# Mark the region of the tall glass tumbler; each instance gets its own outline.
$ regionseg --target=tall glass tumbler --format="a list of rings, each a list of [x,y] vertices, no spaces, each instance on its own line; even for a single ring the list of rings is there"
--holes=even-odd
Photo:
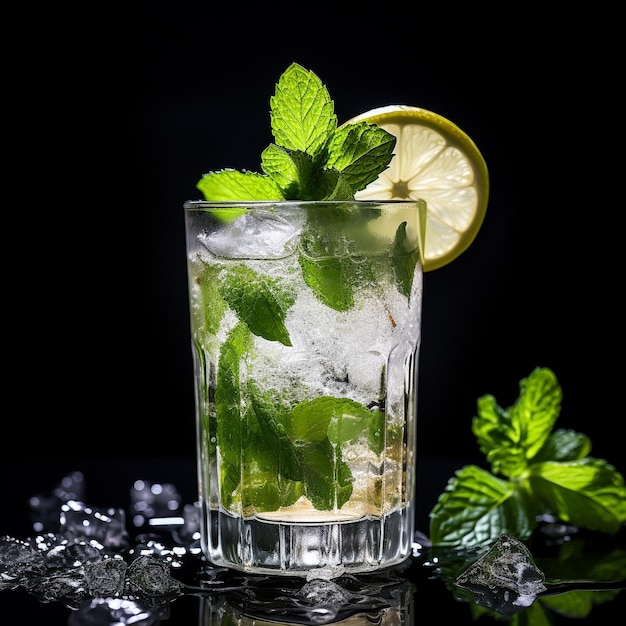
[[[414,533],[416,388],[422,301],[422,257],[426,208],[424,201],[345,201],[221,202],[189,201],[184,204],[196,407],[199,501],[202,513],[202,549],[211,563],[253,573],[332,577],[345,573],[369,572],[401,563],[409,556]]]

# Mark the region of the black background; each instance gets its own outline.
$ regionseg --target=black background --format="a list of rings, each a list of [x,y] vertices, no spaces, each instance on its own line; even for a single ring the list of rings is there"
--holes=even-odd
[[[88,13],[58,6],[15,14],[9,27],[19,45],[5,63],[4,266],[3,418],[0,467],[4,492],[0,533],[23,531],[28,496],[52,488],[69,470],[87,471],[89,502],[101,506],[125,506],[128,480],[138,475],[152,481],[181,481],[186,502],[195,497],[192,472],[195,443],[182,203],[201,196],[194,186],[204,172],[225,167],[258,170],[261,152],[270,141],[269,100],[279,76],[293,60],[314,71],[329,88],[340,122],[373,108],[393,103],[421,106],[451,119],[476,142],[490,169],[491,195],[485,221],[472,246],[453,263],[426,275],[419,380],[419,455],[452,460],[480,456],[470,428],[478,397],[489,392],[505,407],[517,399],[519,381],[539,365],[553,369],[564,391],[558,426],[582,431],[592,438],[594,455],[611,461],[623,474],[623,349],[621,213],[624,205],[622,162],[622,39],[611,31],[622,21],[600,5],[566,13],[531,5],[483,8],[474,5],[364,4],[226,5],[188,0],[169,3],[135,0],[121,8],[93,5]],[[433,502],[420,501],[421,520],[425,518],[446,479],[418,474],[418,491]],[[30,606],[51,624],[53,611],[61,608]],[[19,607],[20,597],[2,599]]]
[[[195,453],[193,399],[182,203],[201,196],[194,186],[204,172],[225,167],[258,170],[261,152],[270,141],[269,100],[279,76],[293,60],[314,71],[329,88],[340,122],[375,107],[398,102],[420,106],[448,117],[474,139],[489,166],[491,190],[486,220],[470,248],[451,264],[425,275],[419,382],[419,453],[442,457],[479,454],[471,428],[477,397],[490,392],[505,408],[517,400],[519,381],[539,365],[553,369],[564,391],[558,426],[582,431],[592,437],[593,453],[626,470],[621,437],[623,372],[623,323],[619,306],[623,267],[619,226],[623,200],[614,154],[620,136],[617,58],[610,39],[611,14],[548,15],[529,7],[505,14],[481,9],[403,5],[343,8],[325,4],[303,7],[299,14],[272,6],[226,7],[191,1],[164,4],[136,0],[123,13],[106,12],[41,48],[12,100],[21,115],[7,121],[23,132],[6,180],[14,197],[20,231],[4,238],[14,246],[4,274],[13,299],[5,329],[6,458],[193,457]]]
[[[135,315],[124,338],[133,344],[119,346],[125,377],[106,376],[121,404],[112,403],[111,411],[158,448],[188,452],[193,435],[192,401],[181,202],[201,196],[194,186],[202,173],[224,167],[258,170],[261,150],[269,143],[269,98],[280,75],[293,60],[316,72],[329,88],[340,122],[375,107],[393,103],[415,104],[447,116],[474,139],[489,166],[491,191],[487,217],[473,245],[452,264],[425,275],[422,348],[420,353],[418,450],[437,455],[470,454],[477,449],[469,428],[479,395],[493,393],[503,407],[517,399],[519,381],[537,366],[552,368],[562,386],[564,399],[559,426],[583,431],[592,437],[595,453],[623,466],[622,447],[614,435],[620,409],[622,326],[614,309],[622,264],[610,243],[612,206],[605,205],[601,187],[609,182],[595,172],[606,159],[604,141],[611,128],[597,122],[610,114],[612,81],[606,79],[610,52],[585,39],[571,15],[566,21],[535,13],[502,16],[441,10],[426,14],[421,7],[380,11],[323,9],[251,30],[234,17],[221,20],[205,4],[140,12],[133,125],[135,210],[143,217],[135,252],[123,249],[122,263],[140,273],[127,303]],[[251,10],[241,18],[251,25],[265,10]],[[162,438],[148,433],[153,420],[159,421]]]

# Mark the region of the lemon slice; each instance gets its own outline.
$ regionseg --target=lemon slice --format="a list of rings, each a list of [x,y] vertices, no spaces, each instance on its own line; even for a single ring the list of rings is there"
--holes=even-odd
[[[489,189],[488,171],[484,159],[473,141],[459,128],[446,118],[425,109],[403,105],[391,105],[371,110],[353,118],[345,123],[368,122],[380,126],[397,138],[395,152],[388,169],[364,189],[355,194],[355,198],[363,200],[422,199],[427,202],[427,209],[424,260],[424,271],[430,271],[448,264],[468,248],[481,227],[486,212]]]

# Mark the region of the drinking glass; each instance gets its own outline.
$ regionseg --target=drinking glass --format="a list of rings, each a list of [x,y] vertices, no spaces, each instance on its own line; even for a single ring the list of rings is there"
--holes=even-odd
[[[197,429],[197,463],[203,553],[213,564],[253,573],[332,577],[345,573],[370,572],[400,563],[409,556],[414,534],[416,393],[422,300],[422,258],[426,204],[422,201],[346,201],[212,202],[193,200],[185,203],[186,244]]]

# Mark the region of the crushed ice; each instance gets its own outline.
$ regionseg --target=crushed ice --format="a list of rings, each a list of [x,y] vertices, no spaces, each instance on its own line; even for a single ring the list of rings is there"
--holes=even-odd
[[[232,221],[225,224],[221,229],[210,234],[198,236],[200,243],[215,256],[233,259],[276,259],[288,256],[295,250],[299,229],[284,219],[267,211],[258,210],[253,212],[247,212]]]
[[[91,507],[84,502],[84,479],[80,471],[65,477],[51,494],[35,496],[29,500],[34,535],[26,539],[0,535],[0,591],[23,588],[42,602],[59,602],[72,610],[67,626],[110,626],[115,625],[156,626],[169,617],[170,603],[186,593],[198,596],[209,615],[224,616],[224,611],[232,611],[235,616],[247,615],[314,626],[331,623],[361,613],[379,613],[380,622],[397,621],[410,608],[415,588],[402,574],[418,560],[424,568],[438,569],[437,564],[426,559],[431,546],[427,536],[417,530],[412,547],[412,557],[401,567],[366,576],[348,575],[337,569],[321,570],[303,579],[295,577],[254,576],[210,565],[203,557],[200,546],[200,516],[197,504],[184,504],[174,485],[136,481],[131,488],[128,516],[134,527],[130,533],[125,509]],[[546,590],[544,575],[536,566],[528,549],[515,538],[503,534],[493,546],[453,581],[455,587],[471,592],[475,602],[508,617],[529,606]]]

